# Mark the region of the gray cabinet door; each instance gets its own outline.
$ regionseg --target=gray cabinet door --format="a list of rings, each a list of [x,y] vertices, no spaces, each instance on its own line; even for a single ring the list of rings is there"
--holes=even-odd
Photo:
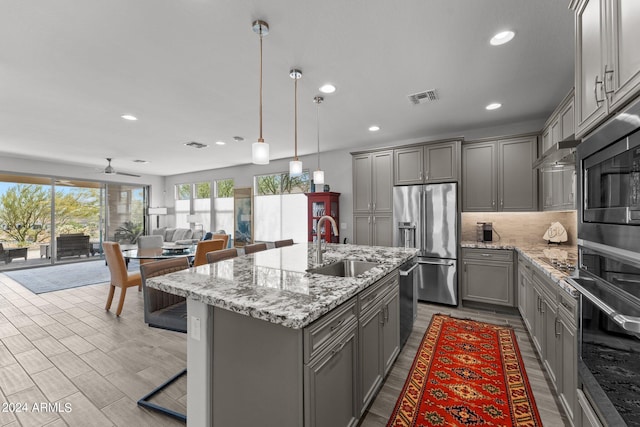
[[[569,103],[560,113],[560,118],[562,125],[562,132],[561,139],[563,140],[571,137],[574,133],[575,120],[574,113],[574,101],[572,98]]]
[[[471,259],[464,259],[462,299],[472,301],[514,307],[513,279],[513,263],[508,263],[493,261],[487,261]]]
[[[556,347],[558,334],[559,334],[556,320],[557,318],[557,306],[556,302],[543,295],[542,311],[544,326],[544,332],[542,348],[543,358],[544,364],[551,381],[555,386],[557,383],[557,374],[558,372]]]
[[[372,210],[375,212],[391,212],[393,208],[393,198],[392,194],[393,184],[393,151],[386,151],[382,152],[375,152],[371,154],[372,158],[372,174],[369,179],[373,182],[372,193]]]
[[[526,137],[499,141],[499,169],[498,186],[499,202],[498,211],[537,211],[537,170],[533,169],[532,165],[537,156],[537,137]]]
[[[459,180],[458,167],[459,149],[460,141],[452,141],[448,142],[424,145],[424,161],[425,167],[424,174],[426,183],[450,182]]]
[[[572,322],[560,312],[559,321],[560,336],[558,346],[560,350],[560,355],[558,361],[561,367],[561,373],[558,379],[558,387],[560,394],[560,399],[566,412],[568,417],[573,421],[576,413],[577,397],[577,329],[574,323]]]
[[[357,397],[357,368],[358,364],[357,355],[357,324],[355,324],[335,340],[334,344],[319,356],[309,365],[305,365],[305,382],[306,386],[305,399],[305,426],[316,427],[352,426],[356,424],[359,416]]]
[[[424,166],[423,162],[424,158],[422,145],[415,147],[411,147],[394,150],[394,185],[400,185],[419,184],[423,182],[424,176],[423,177]]]
[[[612,24],[611,32],[612,38],[610,42],[610,63],[611,77],[607,75],[607,90],[612,91],[610,110],[616,109],[629,100],[635,97],[640,89],[640,50],[637,46],[637,42],[640,38],[640,5],[638,1],[628,0],[611,0],[609,12],[611,16],[607,22]]]
[[[400,350],[399,323],[399,289],[396,284],[393,291],[384,298],[381,315],[383,316],[382,331],[382,355],[384,374],[385,375],[389,372]]]
[[[380,349],[382,345],[382,332],[380,326],[383,320],[383,315],[379,304],[361,315],[359,322],[360,369],[361,413],[365,410],[375,395],[382,382],[383,376],[383,366],[382,355]]]
[[[354,213],[368,212],[371,210],[372,184],[372,160],[370,154],[354,155],[352,159],[353,171],[353,191],[354,205],[353,209]]]
[[[607,107],[605,99],[603,75],[606,52],[604,21],[604,2],[597,0],[583,0],[578,6],[576,13],[576,30],[575,73],[576,77],[575,86],[575,103],[576,137],[581,137],[601,119],[607,115]]]
[[[462,151],[462,181],[463,203],[463,211],[470,212],[484,212],[497,210],[496,202],[497,194],[497,156],[496,145],[493,141],[488,143],[476,143],[463,146]]]
[[[376,213],[372,218],[372,228],[371,244],[377,246],[393,246],[393,240],[392,213],[384,214]]]
[[[537,306],[537,298],[538,296],[532,281],[528,278],[525,284],[526,299],[526,303],[525,312],[526,313],[525,324],[527,327],[532,338],[535,334],[535,321]]]
[[[570,168],[568,169],[564,169],[562,173],[563,185],[563,198],[562,205],[563,209],[576,209],[575,197],[576,185],[576,173],[574,168]]]
[[[354,215],[353,225],[354,229],[353,236],[354,244],[361,245],[372,245],[371,224],[371,215],[367,214],[362,215]]]

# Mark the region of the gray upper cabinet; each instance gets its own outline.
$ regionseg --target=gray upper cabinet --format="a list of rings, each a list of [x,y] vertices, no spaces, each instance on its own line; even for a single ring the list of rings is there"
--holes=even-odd
[[[576,118],[576,136],[581,137],[585,135],[612,113],[637,96],[640,91],[640,51],[637,47],[637,41],[640,37],[640,8],[637,1],[619,0],[576,0],[571,3],[575,10],[576,44],[575,58]]]
[[[353,209],[354,219],[354,244],[392,246],[392,200],[393,178],[393,150],[354,154],[352,159],[353,171],[353,191],[354,205]]]
[[[459,163],[460,141],[448,141],[444,142],[427,144],[420,146],[407,147],[394,150],[394,185],[406,185],[428,183],[459,181]]]
[[[511,138],[495,141],[470,143],[462,146],[462,172],[463,211],[470,212],[505,211],[532,211],[537,210],[537,171],[532,169],[532,164],[537,156],[537,138],[533,136]]]

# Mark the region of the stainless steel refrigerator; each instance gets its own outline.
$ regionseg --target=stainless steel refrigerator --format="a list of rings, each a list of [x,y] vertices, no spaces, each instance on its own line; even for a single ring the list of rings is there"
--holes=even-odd
[[[458,306],[457,265],[458,224],[457,203],[457,184],[453,183],[435,184],[394,187],[393,194],[394,245],[420,248],[417,259],[418,264],[414,276],[417,282],[418,300]]]

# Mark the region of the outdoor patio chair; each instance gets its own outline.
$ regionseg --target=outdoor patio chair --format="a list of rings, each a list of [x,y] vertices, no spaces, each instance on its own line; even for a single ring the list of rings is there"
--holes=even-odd
[[[275,248],[278,248],[286,246],[290,246],[294,244],[293,239],[288,239],[284,240],[274,241]]]
[[[238,256],[238,252],[236,248],[227,248],[229,249],[224,249],[210,252],[206,253],[207,262],[211,264],[220,261],[234,258]]]
[[[208,264],[207,260],[206,255],[209,252],[221,250],[224,248],[224,240],[220,239],[214,239],[212,240],[199,241],[197,245],[195,254],[193,262],[194,267],[201,265]]]
[[[256,252],[263,251],[267,249],[267,247],[266,243],[257,243],[253,244],[244,246],[244,250],[245,254],[251,254]]]
[[[106,311],[110,309],[114,295],[115,289],[117,287],[121,288],[120,298],[116,312],[116,316],[120,316],[126,294],[126,290],[130,287],[137,286],[141,291],[142,287],[142,282],[140,272],[128,272],[124,258],[119,243],[115,242],[103,242],[103,250],[110,273],[110,287],[107,302],[105,307]]]
[[[18,258],[23,258],[27,261],[27,256],[28,250],[26,247],[22,248],[13,248],[5,249],[2,243],[0,243],[0,260],[2,260],[6,263],[10,263],[13,259]]]
[[[144,320],[149,326],[183,333],[187,333],[187,310],[185,298],[145,286],[147,279],[182,270],[189,268],[189,262],[187,257],[179,257],[150,262],[140,266],[144,296]],[[186,415],[148,401],[155,395],[187,373],[186,368],[138,400],[137,405],[160,412],[186,422]]]

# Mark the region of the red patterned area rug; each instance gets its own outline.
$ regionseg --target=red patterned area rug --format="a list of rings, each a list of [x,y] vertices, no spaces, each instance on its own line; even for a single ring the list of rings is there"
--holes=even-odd
[[[426,427],[431,426],[542,426],[515,337],[513,328],[474,321],[457,319],[446,315],[435,314],[425,334],[387,427],[406,426]]]

